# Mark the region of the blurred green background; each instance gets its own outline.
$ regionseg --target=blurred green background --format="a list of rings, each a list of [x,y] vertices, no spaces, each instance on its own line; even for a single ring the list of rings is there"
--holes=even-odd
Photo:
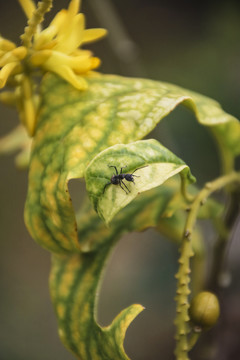
[[[227,112],[240,118],[240,68],[240,1],[110,0],[82,0],[82,10],[87,16],[87,27],[104,27],[109,29],[109,37],[90,47],[102,60],[100,71],[128,76],[136,76],[171,82],[207,95],[219,101]],[[48,290],[48,277],[50,266],[50,254],[39,247],[29,236],[23,222],[23,211],[27,188],[27,172],[17,170],[14,165],[14,156],[0,158],[0,314],[0,360],[70,360],[74,358],[62,345],[58,338],[56,321]],[[147,308],[130,326],[125,344],[126,350],[132,360],[142,360],[173,359],[175,303],[173,299],[175,290],[174,275],[177,269],[177,247],[152,230],[142,233],[125,236],[119,243],[109,262],[100,295],[99,304],[99,322],[105,325],[123,308],[133,303],[140,303]],[[175,111],[151,134],[185,160],[200,184],[219,175],[219,162],[214,143],[206,129],[198,125],[193,116],[186,110],[180,108]],[[231,269],[233,276],[231,285],[224,293],[224,304],[219,332],[219,348],[214,358],[222,360],[240,358],[239,334],[240,329],[239,236],[239,225],[235,230],[229,255]],[[16,42],[26,23],[24,15],[17,1],[6,1],[0,0],[0,34]],[[17,124],[18,120],[15,111],[1,107],[0,134],[5,134]],[[84,186],[79,180],[69,184],[75,205],[84,191]],[[68,1],[55,0],[53,12],[47,16],[46,24],[58,10],[68,5]],[[210,231],[206,237],[210,247],[214,239]],[[201,359],[195,352],[191,359]]]

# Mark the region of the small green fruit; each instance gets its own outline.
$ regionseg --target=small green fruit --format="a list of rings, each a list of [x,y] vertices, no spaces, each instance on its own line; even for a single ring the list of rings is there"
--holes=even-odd
[[[214,294],[210,292],[204,291],[195,296],[192,300],[190,306],[189,312],[190,318],[193,324],[205,330],[206,330],[212,327],[217,321],[219,317],[220,312],[220,308],[218,299],[217,298]]]

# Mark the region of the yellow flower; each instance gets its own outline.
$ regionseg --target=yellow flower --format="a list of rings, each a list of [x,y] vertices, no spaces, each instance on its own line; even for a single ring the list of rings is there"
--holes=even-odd
[[[87,84],[82,75],[86,75],[92,70],[98,67],[101,61],[96,57],[92,57],[92,53],[89,51],[80,49],[80,46],[99,39],[106,35],[106,29],[85,29],[85,18],[82,13],[78,13],[80,4],[80,0],[72,0],[69,5],[68,10],[64,9],[59,12],[47,28],[34,36],[33,47],[33,52],[30,58],[31,64],[47,71],[54,72],[80,90],[86,89]]]
[[[27,54],[27,50],[24,46],[16,47],[16,45],[12,42],[0,36],[0,69],[1,67],[0,74],[0,89],[4,87],[10,76],[18,74],[22,72],[22,66],[21,61],[25,58]]]
[[[68,9],[64,9],[58,12],[48,27],[42,31],[39,24],[43,19],[44,14],[51,9],[52,0],[39,1],[37,9],[32,0],[18,0],[29,20],[24,33],[21,37],[23,45],[18,47],[12,42],[0,36],[0,89],[8,85],[14,85],[16,90],[12,93],[0,94],[0,101],[6,103],[14,103],[18,110],[22,123],[26,128],[30,137],[34,135],[37,120],[37,112],[39,99],[38,95],[34,93],[35,87],[32,78],[36,69],[53,72],[67,81],[79,90],[84,90],[88,87],[84,76],[91,74],[91,70],[95,69],[99,66],[100,62],[99,58],[93,57],[90,51],[81,49],[81,46],[99,39],[106,35],[106,29],[85,29],[85,18],[82,13],[78,13],[80,5],[80,0],[71,0]]]

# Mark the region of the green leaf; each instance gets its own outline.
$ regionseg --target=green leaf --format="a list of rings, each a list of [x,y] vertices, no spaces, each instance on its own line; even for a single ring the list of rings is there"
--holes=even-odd
[[[66,347],[83,360],[109,359],[124,360],[128,359],[123,348],[123,342],[128,325],[143,309],[141,305],[133,305],[122,311],[109,326],[101,328],[96,321],[97,298],[96,294],[99,289],[99,285],[106,260],[114,244],[123,233],[131,231],[141,231],[151,226],[155,226],[161,222],[161,217],[178,188],[179,183],[174,181],[168,181],[161,186],[143,194],[121,211],[111,223],[111,227],[107,228],[104,223],[95,212],[88,201],[84,209],[78,215],[79,240],[85,253],[69,255],[52,255],[52,268],[50,278],[50,285],[51,295],[57,316],[60,336]],[[171,227],[175,226],[172,221]]]
[[[124,310],[108,328],[100,328],[95,319],[96,302],[95,297],[103,267],[110,250],[118,238],[125,232],[144,229],[150,226],[161,226],[167,231],[176,223],[174,219],[166,225],[161,215],[166,214],[171,201],[171,213],[173,213],[172,199],[179,187],[169,185],[169,180],[160,186],[143,193],[118,213],[111,223],[111,227],[107,228],[102,220],[88,206],[80,212],[76,220],[68,189],[68,180],[83,177],[90,162],[102,151],[117,144],[129,144],[144,137],[170,112],[181,103],[194,111],[200,123],[214,128],[222,144],[233,155],[239,153],[239,123],[235,118],[225,113],[215,101],[169,84],[140,79],[133,79],[104,75],[97,77],[85,78],[89,86],[88,90],[80,92],[56,76],[48,75],[41,85],[42,96],[39,117],[35,136],[33,142],[29,175],[29,185],[25,211],[25,220],[28,228],[34,239],[47,249],[54,253],[50,283],[52,297],[58,318],[60,335],[67,347],[77,356],[83,360],[90,359],[127,359],[122,344],[128,324],[142,309],[138,304]],[[141,190],[152,182],[146,175],[148,170],[154,176],[153,182],[157,183],[154,173],[159,174],[159,167],[154,163],[150,163],[148,167],[139,171],[140,178],[136,178],[136,186],[140,184],[137,180],[144,181]],[[181,161],[171,166],[168,174],[172,176],[174,171],[187,169],[186,165]],[[114,191],[123,191],[111,184],[106,191],[106,196]],[[136,158],[131,165],[128,161],[126,171],[133,171],[137,163]],[[102,170],[102,174],[109,173],[104,182],[109,181],[111,173],[107,166]],[[115,163],[120,167],[126,164]],[[122,198],[127,194],[121,192]]]
[[[53,255],[52,262],[52,268],[50,278],[50,288],[53,301],[58,319],[59,329],[59,335],[64,345],[78,357],[84,360],[95,360],[110,359],[121,360],[128,359],[123,348],[123,343],[126,331],[128,326],[131,322],[144,308],[140,305],[133,305],[124,310],[115,318],[110,326],[102,328],[96,323],[94,316],[95,310],[94,301],[100,273],[109,249],[105,247],[101,251],[88,254],[77,254],[70,256],[59,256]]]
[[[95,209],[98,213],[100,217],[109,223],[117,213],[135,198],[140,193],[158,186],[164,182],[169,178],[181,172],[191,181],[195,180],[191,175],[187,166],[184,162],[155,140],[148,140],[138,141],[127,145],[121,144],[113,146],[103,151],[94,158],[89,165],[86,170],[85,178],[87,191]],[[122,185],[113,185],[110,181],[112,175],[116,173],[114,168],[109,168],[109,165],[115,166],[119,174],[122,167],[125,174],[134,172],[136,176],[134,183],[123,180]]]
[[[107,228],[106,225],[94,210],[90,202],[86,202],[77,215],[78,235],[82,251],[85,252],[95,251],[102,248],[102,246],[125,233],[128,233],[132,231],[143,231],[150,227],[154,227],[158,226],[159,222],[162,217],[167,218],[166,211],[170,205],[171,207],[171,216],[177,209],[186,207],[182,199],[175,202],[175,210],[172,209],[172,202],[179,190],[179,182],[175,177],[168,180],[161,186],[143,193],[119,212]]]
[[[184,93],[189,95],[191,101],[186,101],[184,105],[194,112],[199,122],[203,125],[208,126],[217,140],[221,148],[225,151],[229,152],[232,156],[236,156],[240,154],[240,123],[238,119],[227,113],[222,109],[220,104],[216,101],[203,95],[194,92],[189,90],[181,89]]]
[[[223,111],[218,103],[210,99],[175,86],[170,84],[141,79],[127,78],[117,76],[103,75],[96,77],[86,78],[89,86],[88,90],[80,92],[56,76],[47,75],[41,86],[42,95],[41,104],[37,128],[33,143],[29,175],[29,185],[25,211],[25,222],[33,238],[43,247],[53,252],[81,251],[78,240],[75,216],[68,190],[68,180],[83,177],[86,168],[90,161],[100,152],[107,148],[116,144],[126,144],[140,139],[147,135],[157,124],[161,120],[178,105],[182,103],[194,111],[200,123],[210,126],[215,129],[225,147],[233,154],[237,154],[240,150],[240,128],[237,120]]]

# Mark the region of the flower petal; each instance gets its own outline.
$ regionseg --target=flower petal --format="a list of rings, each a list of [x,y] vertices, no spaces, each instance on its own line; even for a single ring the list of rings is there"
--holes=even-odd
[[[33,66],[39,66],[46,62],[50,57],[52,55],[52,51],[50,50],[41,50],[43,51],[38,51],[34,52],[32,56],[30,57],[30,61]]]
[[[100,28],[96,28],[94,29],[90,29],[84,30],[82,44],[86,43],[93,42],[107,35],[107,30],[105,29]]]
[[[88,85],[87,84],[83,77],[78,76],[73,72],[71,68],[65,65],[60,65],[54,72],[56,73],[61,77],[71,84],[76,88],[79,90],[86,90]]]
[[[55,50],[63,52],[67,54],[71,54],[74,51],[80,46],[82,42],[85,24],[85,18],[83,14],[78,14],[72,19],[67,18],[69,19],[67,20],[65,25],[65,29],[61,29],[59,32],[57,37],[58,41],[58,45],[54,48]]]
[[[55,36],[57,34],[58,28],[55,26],[53,25],[48,27],[39,33],[35,36],[34,46],[33,46],[35,50],[40,50],[43,48],[45,48],[46,44],[47,44],[52,41],[52,40]]]
[[[0,70],[0,89],[4,87],[8,79],[11,74],[19,65],[19,63],[17,62],[11,62],[7,64]]]
[[[25,14],[29,20],[32,16],[33,12],[36,8],[36,7],[33,1],[31,0],[18,0],[22,8],[25,13]]]
[[[0,50],[3,50],[5,52],[13,50],[15,47],[16,49],[16,45],[12,42],[0,36]]]
[[[99,58],[95,57],[91,57],[88,61],[89,62],[79,62],[77,67],[75,67],[73,68],[76,74],[81,74],[86,73],[91,70],[94,69],[95,69],[99,66],[101,62]]]
[[[0,58],[0,67],[2,67],[6,65],[7,63],[14,62],[21,60],[26,57],[27,53],[27,51],[26,47],[22,46],[15,48],[11,51],[5,52]]]
[[[12,52],[13,56],[17,58],[19,60],[21,60],[25,58],[27,54],[27,48],[24,46],[20,46],[12,50]]]
[[[87,53],[83,52],[83,54],[79,56],[70,56],[56,51],[47,50],[33,54],[31,60],[33,64],[41,66],[45,69],[57,72],[57,68],[65,65],[73,70],[75,73],[80,74],[85,73],[93,69],[94,69],[100,65],[100,59],[91,56],[91,53]],[[46,52],[46,57],[45,55]]]
[[[71,1],[68,7],[68,11],[71,17],[73,17],[78,14],[81,4],[81,1],[79,0],[71,0]]]

